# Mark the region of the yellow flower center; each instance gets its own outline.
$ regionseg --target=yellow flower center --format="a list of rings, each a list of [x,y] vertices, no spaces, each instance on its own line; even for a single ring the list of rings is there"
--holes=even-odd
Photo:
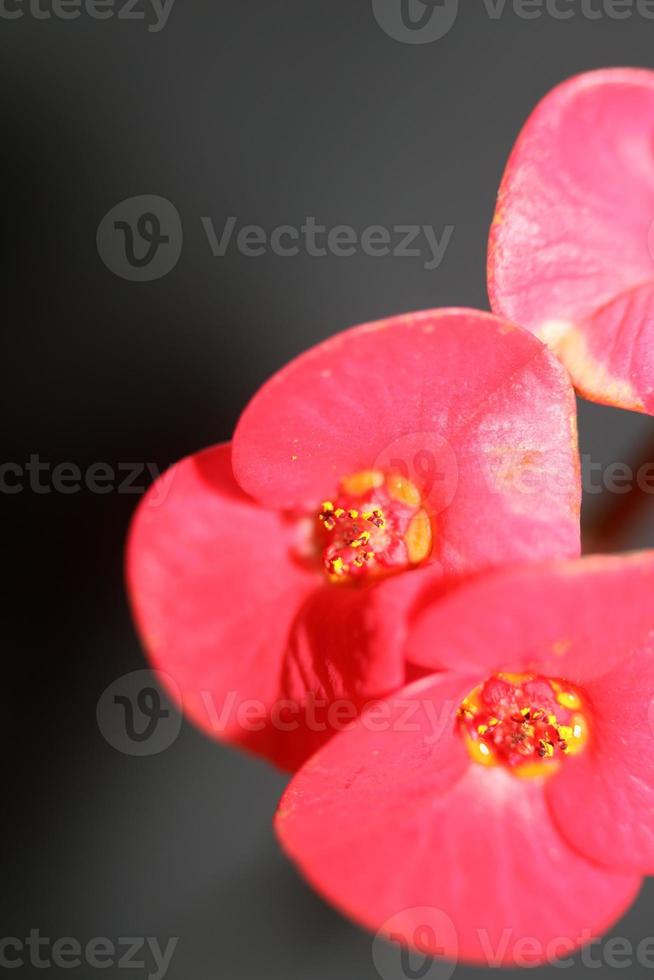
[[[460,705],[457,718],[457,726],[472,759],[483,766],[505,766],[514,776],[525,777],[548,776],[557,770],[563,757],[581,752],[588,740],[588,728],[581,695],[564,681],[525,674],[500,673],[492,677],[469,694]]]
[[[331,581],[348,582],[396,572],[419,564],[429,557],[433,543],[432,520],[423,505],[420,493],[413,483],[404,477],[366,470],[342,479],[336,499],[324,501],[318,515],[316,533],[324,567]]]

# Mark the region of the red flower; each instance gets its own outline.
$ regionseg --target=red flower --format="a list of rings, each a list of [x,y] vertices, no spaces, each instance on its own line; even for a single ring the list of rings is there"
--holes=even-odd
[[[560,355],[580,392],[595,401],[654,414],[654,174],[651,136],[654,125],[654,72],[627,68],[595,71],[572,78],[549,93],[528,120],[514,148],[501,185],[489,246],[489,291],[494,311],[530,329]]]
[[[294,778],[281,803],[276,822],[282,844],[316,888],[349,915],[371,929],[388,929],[428,952],[479,964],[530,965],[559,958],[611,925],[636,896],[642,875],[654,871],[654,759],[652,748],[654,677],[654,552],[626,557],[593,557],[491,572],[426,606],[417,617],[408,642],[408,659],[440,673],[420,680],[386,702],[386,712],[366,712],[350,730],[335,737]],[[443,927],[434,934],[423,927],[428,906]]]
[[[579,553],[579,493],[574,396],[564,371],[532,335],[489,314],[459,309],[407,315],[345,331],[291,362],[261,389],[242,415],[231,446],[218,446],[177,463],[152,489],[138,509],[130,535],[127,572],[135,619],[154,666],[172,677],[171,687],[192,719],[209,733],[249,748],[290,769],[298,765],[338,727],[351,720],[367,701],[400,688],[409,677],[402,653],[407,609],[427,564],[443,583],[506,562]]]

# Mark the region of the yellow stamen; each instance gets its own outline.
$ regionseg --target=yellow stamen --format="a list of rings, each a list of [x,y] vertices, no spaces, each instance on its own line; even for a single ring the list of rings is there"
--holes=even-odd
[[[363,496],[372,490],[382,486],[384,483],[384,476],[381,472],[375,471],[363,471],[344,478],[341,482],[340,486],[345,493],[354,497]]]
[[[394,499],[413,507],[417,507],[422,503],[422,498],[419,490],[408,478],[397,475],[392,475],[387,478],[386,485],[389,495]]]
[[[578,710],[581,706],[580,698],[574,692],[566,691],[560,691],[556,697],[557,703],[569,710]]]
[[[426,512],[422,509],[412,518],[405,535],[405,539],[409,561],[413,564],[418,564],[427,558],[431,552],[433,539],[431,522]]]

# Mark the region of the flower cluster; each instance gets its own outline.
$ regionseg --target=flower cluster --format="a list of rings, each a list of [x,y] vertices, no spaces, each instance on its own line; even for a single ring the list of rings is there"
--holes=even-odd
[[[531,964],[543,963],[553,941],[560,957],[621,916],[654,864],[654,769],[650,702],[654,694],[654,554],[580,557],[580,475],[574,391],[607,404],[654,414],[654,173],[651,134],[654,123],[654,73],[624,68],[590,73],[565,83],[545,98],[526,124],[507,165],[489,241],[489,290],[494,314],[459,308],[413,313],[343,331],[287,364],[252,397],[231,440],[183,460],[166,474],[166,499],[153,506],[156,486],[138,508],[128,542],[127,576],[134,617],[152,664],[167,675],[186,715],[208,734],[251,751],[294,773],[275,820],[281,844],[317,889],[347,914],[371,930],[393,929],[428,953],[482,965],[490,942],[508,966],[531,941]],[[424,907],[439,909],[451,927],[438,937],[419,929]],[[243,725],[243,712],[256,703],[258,724]]]

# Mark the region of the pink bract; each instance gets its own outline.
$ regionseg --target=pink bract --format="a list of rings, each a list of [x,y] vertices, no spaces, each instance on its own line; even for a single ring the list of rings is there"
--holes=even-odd
[[[490,572],[418,612],[408,643],[409,657],[436,672],[388,698],[385,712],[369,709],[351,730],[337,736],[298,772],[281,802],[275,826],[283,846],[309,880],[324,896],[365,927],[413,936],[430,907],[448,927],[426,944],[430,953],[477,964],[534,965],[561,957],[611,926],[635,898],[642,876],[654,868],[654,767],[651,760],[654,684],[654,552],[624,557],[596,557]],[[478,764],[458,728],[462,702],[488,678],[500,676],[515,683],[518,676],[557,678],[579,693],[588,725],[588,740],[578,754],[563,756],[558,768],[519,775],[502,765]],[[540,691],[543,681],[530,681]]]
[[[543,99],[525,125],[512,152],[501,185],[489,245],[488,280],[492,310],[528,328],[556,351],[570,372],[577,389],[591,400],[643,412],[654,413],[654,162],[652,138],[654,127],[654,72],[631,68],[614,68],[579,75],[558,86]]]
[[[346,701],[353,718],[370,699],[389,694],[422,671],[404,662],[407,614],[426,574],[437,592],[472,574],[510,562],[578,554],[580,489],[574,396],[566,374],[553,356],[530,334],[490,314],[467,310],[444,310],[403,315],[343,332],[292,361],[256,393],[239,422],[232,445],[216,446],[176,463],[149,492],[136,512],[129,539],[126,576],[136,622],[152,664],[167,675],[188,716],[207,733],[260,754],[293,770],[334,732],[333,718],[326,717],[335,702]],[[408,559],[404,539],[391,542],[389,563],[378,576],[353,564],[350,579],[334,581],[327,575],[316,540],[319,513],[330,527],[324,501],[339,500],[341,480],[363,473],[403,471],[429,519],[431,548]],[[429,463],[429,484],[422,485],[418,460]]]

